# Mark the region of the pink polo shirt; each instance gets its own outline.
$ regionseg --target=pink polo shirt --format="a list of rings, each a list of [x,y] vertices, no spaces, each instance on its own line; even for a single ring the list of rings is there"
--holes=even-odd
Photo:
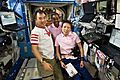
[[[53,34],[54,38],[54,40],[57,36],[58,35],[62,32],[61,31],[62,22],[59,22],[59,27],[58,28],[53,25],[55,24],[51,24],[51,26],[48,26],[49,31]]]
[[[60,46],[61,55],[62,54],[68,54],[72,52],[72,50],[71,49],[75,47],[75,44],[81,42],[81,41],[78,36],[75,32],[71,32],[66,36],[64,36],[63,33],[59,34],[56,38],[55,42],[55,46]]]

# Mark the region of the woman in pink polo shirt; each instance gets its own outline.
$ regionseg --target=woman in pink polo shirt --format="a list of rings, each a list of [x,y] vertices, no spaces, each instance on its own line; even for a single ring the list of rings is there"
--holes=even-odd
[[[61,30],[62,22],[60,21],[60,17],[58,13],[52,13],[51,17],[52,21],[52,23],[49,27],[48,25],[48,28],[52,35],[53,41],[54,44],[55,42],[56,37],[63,31]],[[54,51],[55,55],[54,53],[55,56],[56,61],[57,60],[56,53],[56,48]],[[55,49],[55,46],[54,47]]]
[[[60,20],[59,14],[58,13],[54,13],[51,15],[52,23],[49,27],[48,25],[48,28],[52,34],[54,39],[54,41],[57,36],[58,35],[61,33],[61,29],[62,23]]]
[[[73,78],[75,80],[82,80],[80,79],[82,75],[83,79],[84,80],[92,80],[92,78],[88,71],[87,70],[84,66],[84,62],[83,53],[84,55],[83,49],[81,44],[81,40],[79,38],[77,34],[71,31],[72,29],[72,23],[70,21],[66,20],[67,21],[63,21],[62,28],[62,33],[57,36],[55,42],[56,49],[58,60],[59,58],[60,63],[62,68],[66,68],[66,64],[70,63],[75,67],[78,72],[78,74],[74,75]],[[79,48],[80,52],[80,56],[77,57],[73,56],[73,54],[72,50],[75,46],[75,44],[77,44]]]

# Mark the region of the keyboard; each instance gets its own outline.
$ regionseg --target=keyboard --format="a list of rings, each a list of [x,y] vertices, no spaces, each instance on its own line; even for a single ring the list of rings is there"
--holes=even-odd
[[[83,37],[87,42],[92,43],[93,42],[101,39],[101,36],[100,36],[94,32],[89,32],[91,33],[88,33],[84,35],[83,36]]]
[[[85,14],[80,20],[80,22],[85,22],[89,23],[95,18],[95,14]]]
[[[114,48],[113,46],[109,45],[101,45],[100,48],[105,54],[112,58],[116,56],[120,56],[120,51]]]
[[[120,51],[115,48],[111,45],[102,45],[101,44],[100,49],[103,53],[111,58],[116,62],[119,67],[120,65]]]

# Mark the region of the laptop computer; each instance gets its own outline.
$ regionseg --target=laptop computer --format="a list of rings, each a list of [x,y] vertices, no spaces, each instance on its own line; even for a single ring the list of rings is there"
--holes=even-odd
[[[119,55],[120,55],[120,29],[117,28],[113,28],[109,41],[109,43],[105,45],[101,45],[102,48],[103,46],[105,50],[108,50],[104,52],[109,56],[113,58],[114,56]]]
[[[100,50],[103,51],[104,55],[105,54],[114,60],[117,65],[117,68],[118,66],[120,70],[120,29],[116,28],[113,28],[109,41],[110,42],[106,45],[102,45],[100,46]]]
[[[96,2],[86,2],[88,3],[83,3],[83,8],[84,14],[82,18],[80,20],[81,22],[85,22],[89,23],[90,22],[95,18],[96,14],[94,14],[96,6]]]
[[[15,14],[13,11],[0,11],[0,19],[2,27],[7,29],[8,28],[12,28],[12,29],[16,28],[17,24]]]
[[[17,22],[16,16],[14,11],[0,11],[0,23],[3,29],[13,31],[18,31],[22,29],[27,28],[25,25],[19,25]]]

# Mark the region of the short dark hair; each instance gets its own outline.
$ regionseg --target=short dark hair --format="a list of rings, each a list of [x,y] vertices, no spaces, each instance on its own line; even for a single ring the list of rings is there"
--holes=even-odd
[[[34,21],[36,19],[37,13],[42,14],[43,12],[46,16],[47,15],[46,12],[40,9],[38,9],[38,11],[37,9],[33,15]]]
[[[54,15],[58,15],[58,17],[60,17],[58,13],[54,12],[51,14],[51,19],[53,16]]]
[[[74,26],[73,26],[71,21],[69,20],[63,20],[62,22],[62,26],[63,28],[63,24],[66,23],[70,24],[72,32],[74,30]]]

